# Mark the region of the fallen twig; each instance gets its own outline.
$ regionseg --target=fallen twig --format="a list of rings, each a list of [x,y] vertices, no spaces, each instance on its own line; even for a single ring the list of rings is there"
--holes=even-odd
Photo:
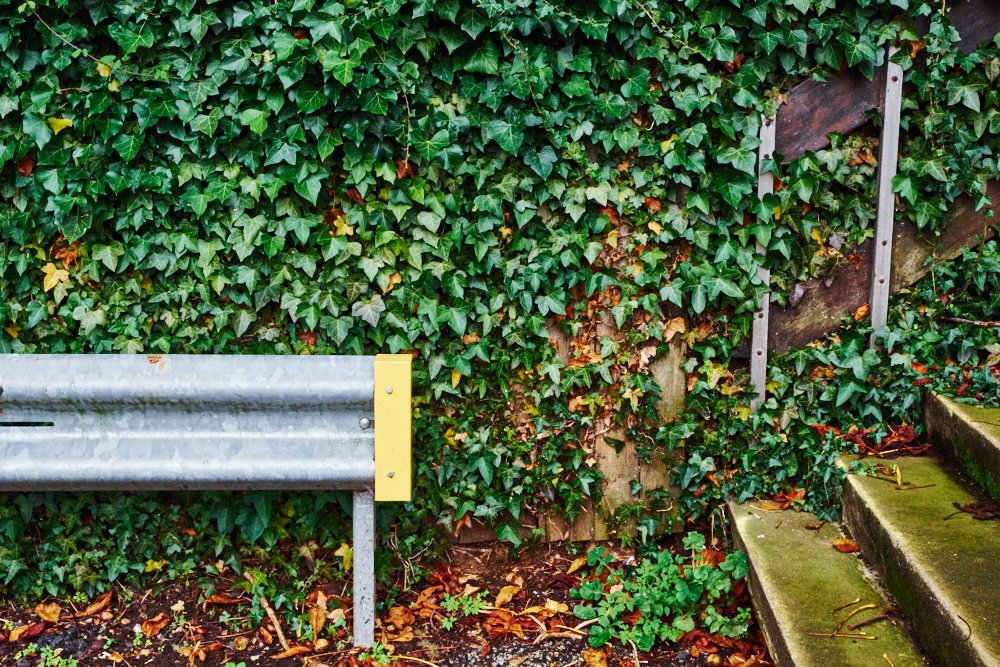
[[[828,633],[809,632],[810,636],[837,638],[859,639],[866,640],[876,640],[877,636],[863,634],[845,633],[836,632]]]
[[[890,666],[891,667],[895,667],[894,663],[892,662],[886,653],[883,653],[882,656]]]
[[[432,667],[438,667],[437,663],[430,662],[422,659],[410,656],[400,655],[396,655],[398,656],[393,656],[392,661],[407,660],[415,662]]]
[[[290,651],[290,646],[285,637],[279,620],[275,612],[264,594],[260,592],[259,599],[261,606],[267,614],[275,628],[275,632],[282,647],[286,651]],[[248,572],[244,572],[245,577],[253,586],[253,576]]]
[[[941,320],[955,323],[966,324],[982,327],[1000,327],[1000,321],[993,321],[977,320],[955,317],[940,317]]]
[[[834,634],[838,633],[841,629],[851,617],[864,610],[877,608],[876,603],[868,603],[860,606],[848,613],[840,622],[834,631]]]
[[[843,605],[832,610],[831,614],[834,614],[848,607],[852,606],[861,602],[861,597],[858,597],[853,600]]]
[[[860,622],[848,627],[848,631],[853,631],[866,626],[885,620],[895,623],[889,614],[883,614]]]

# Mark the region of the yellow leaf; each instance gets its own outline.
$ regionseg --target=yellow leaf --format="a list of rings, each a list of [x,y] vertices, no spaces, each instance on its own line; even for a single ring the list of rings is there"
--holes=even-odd
[[[776,206],[773,210],[774,218],[777,221],[781,219],[782,211],[780,206]]]
[[[11,324],[5,327],[4,326],[4,331],[13,338],[17,339],[21,330],[20,327],[15,324]]]
[[[354,227],[346,223],[346,216],[341,215],[334,222],[335,229],[334,236],[352,236],[355,232]]]
[[[741,405],[736,407],[735,411],[736,417],[743,421],[747,421],[751,413],[749,406]]]
[[[111,68],[106,64],[102,62],[96,63],[96,69],[99,75],[104,78],[109,78],[111,75]]]
[[[648,228],[655,234],[659,235],[663,230],[661,225],[654,221],[650,221],[648,224]]]
[[[59,622],[62,610],[57,603],[43,603],[37,605],[34,609],[35,613],[44,621],[54,624]]]
[[[679,137],[679,135],[675,133],[668,139],[662,142],[661,143],[661,149],[664,154],[670,151],[674,143]]]
[[[108,83],[108,87],[109,91],[114,92],[119,92],[121,88],[120,80],[115,79]]]
[[[343,543],[334,553],[334,555],[342,558],[344,568],[345,572],[351,570],[353,563],[353,550],[347,543]]]
[[[574,560],[566,571],[566,574],[571,574],[575,572],[581,568],[587,561],[586,557],[581,556]]]
[[[555,601],[547,598],[544,607],[547,610],[555,614],[561,614],[569,612],[569,607],[564,603]]]
[[[53,117],[46,120],[47,121],[54,134],[58,134],[65,128],[74,126],[71,120]]]
[[[383,293],[388,293],[398,284],[402,283],[403,279],[401,275],[397,272],[392,274],[389,278],[388,284]]]
[[[818,228],[814,228],[810,233],[810,237],[814,240],[820,245],[824,245],[826,240],[822,235]]]
[[[163,567],[168,564],[169,560],[165,560],[155,561],[150,559],[145,562],[145,573],[154,572],[162,570]]]
[[[69,282],[69,274],[67,270],[58,268],[51,262],[46,264],[41,268],[44,275],[43,283],[44,291],[48,292],[55,288],[60,282]]]
[[[451,370],[451,383],[453,387],[457,386],[461,380],[462,375],[461,375],[460,371],[456,370]]]
[[[495,607],[502,607],[509,603],[515,595],[516,595],[522,590],[521,586],[511,585],[502,587],[498,594],[494,604]]]

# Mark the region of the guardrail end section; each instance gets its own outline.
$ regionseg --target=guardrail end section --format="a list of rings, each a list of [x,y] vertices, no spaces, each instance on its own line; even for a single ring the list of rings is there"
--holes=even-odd
[[[412,409],[411,405],[412,389],[411,373],[412,357],[407,354],[385,354],[376,356],[374,378],[375,454],[375,501],[410,501],[412,492]]]

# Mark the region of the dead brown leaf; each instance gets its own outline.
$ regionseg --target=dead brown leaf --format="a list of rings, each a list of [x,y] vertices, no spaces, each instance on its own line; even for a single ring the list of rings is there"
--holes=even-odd
[[[108,591],[101,595],[92,603],[82,611],[75,614],[76,619],[96,614],[104,610],[110,603],[112,592]]]
[[[860,546],[856,541],[843,537],[838,537],[834,539],[833,544],[834,548],[840,552],[846,554],[860,552]]]
[[[502,587],[497,596],[494,605],[496,607],[504,607],[512,600],[514,596],[521,592],[522,588],[517,585],[510,585]]]
[[[681,317],[676,317],[668,321],[664,327],[663,334],[663,339],[666,341],[670,341],[675,334],[684,334],[687,330],[687,324],[685,319]]]
[[[42,603],[37,605],[34,609],[35,614],[48,623],[55,624],[59,622],[60,616],[62,611],[59,605],[55,603]]]
[[[583,651],[583,659],[585,667],[607,667],[608,665],[607,658],[603,651],[596,649],[588,648]]]
[[[247,602],[247,600],[242,598],[236,598],[221,594],[216,594],[210,596],[204,600],[203,605],[215,604],[222,605],[241,604]]]
[[[166,612],[161,612],[154,617],[143,622],[141,626],[143,633],[148,637],[152,637],[156,635],[169,625],[171,618]]]
[[[310,653],[312,650],[310,647],[302,645],[295,645],[277,655],[273,656],[274,661],[302,655],[306,653]]]
[[[499,639],[511,634],[521,639],[525,638],[524,630],[516,618],[510,611],[502,609],[497,609],[492,611],[482,626],[491,639]]]

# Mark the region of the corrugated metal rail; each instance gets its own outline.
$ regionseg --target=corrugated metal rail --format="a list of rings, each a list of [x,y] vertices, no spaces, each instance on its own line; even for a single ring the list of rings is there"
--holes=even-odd
[[[345,489],[354,491],[354,643],[369,647],[374,641],[375,500],[409,500],[411,491],[410,364],[409,355],[345,356],[69,355],[0,355],[0,491],[65,490]]]

